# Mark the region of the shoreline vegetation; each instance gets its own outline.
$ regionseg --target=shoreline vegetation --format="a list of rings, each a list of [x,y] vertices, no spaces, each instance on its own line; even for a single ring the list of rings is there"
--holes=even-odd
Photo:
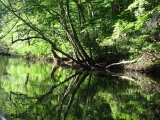
[[[157,54],[144,53],[141,57],[137,57],[136,59],[130,60],[122,60],[119,62],[110,62],[113,61],[117,61],[115,60],[111,60],[108,65],[104,59],[108,60],[104,57],[104,58],[101,57],[100,59],[103,61],[98,61],[98,59],[96,60],[101,64],[105,64],[105,67],[101,67],[99,64],[100,67],[92,67],[89,69],[97,70],[101,69],[102,70],[109,69],[107,70],[115,71],[119,70],[132,71],[144,73],[153,73],[158,75],[159,74],[160,66],[159,55]],[[13,57],[22,58],[26,60],[34,63],[35,62],[43,62],[52,63],[58,66],[76,67],[81,67],[80,65],[76,64],[72,61],[68,61],[68,59],[67,58],[65,62],[65,58],[60,58],[61,60],[62,61],[58,63],[54,63],[54,59],[50,57],[44,57],[28,56],[12,55],[8,53],[6,54],[3,52],[2,52],[3,54],[0,53],[1,56],[8,56]],[[122,56],[118,56],[116,57],[120,57]]]

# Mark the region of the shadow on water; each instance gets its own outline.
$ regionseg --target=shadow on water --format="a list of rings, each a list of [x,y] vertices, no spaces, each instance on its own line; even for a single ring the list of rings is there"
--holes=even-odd
[[[134,73],[132,72],[114,73],[103,71],[85,71],[80,69],[76,70],[54,66],[48,64],[40,63],[36,63],[32,64],[27,62],[20,59],[14,59],[0,58],[1,69],[0,74],[0,90],[1,94],[0,98],[0,105],[3,109],[2,115],[3,114],[7,120],[111,120],[124,119],[131,120],[129,119],[137,120],[142,119],[149,120],[153,119],[158,120],[160,116],[160,86],[159,82],[155,81],[149,77],[143,74]]]

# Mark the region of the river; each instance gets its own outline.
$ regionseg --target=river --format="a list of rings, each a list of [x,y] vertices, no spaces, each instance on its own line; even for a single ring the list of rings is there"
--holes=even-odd
[[[114,73],[107,71],[87,71],[80,69],[75,69],[64,67],[56,67],[51,64],[38,62],[34,63],[28,62],[22,59],[13,58],[5,57],[0,56],[0,109],[2,115],[8,120],[121,120],[155,120],[160,118],[160,79],[157,77],[149,77],[148,75],[134,72],[122,72]]]

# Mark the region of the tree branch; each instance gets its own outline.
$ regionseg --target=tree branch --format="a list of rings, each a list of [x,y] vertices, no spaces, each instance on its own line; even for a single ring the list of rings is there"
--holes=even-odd
[[[116,63],[113,63],[105,67],[106,69],[112,66],[118,65],[131,64],[137,62],[137,59],[133,59],[135,60],[128,61],[124,61]]]
[[[16,42],[20,41],[24,41],[36,38],[39,38],[44,39],[42,37],[38,36],[31,36],[33,37],[21,38],[14,40],[12,40],[12,44],[14,44]]]
[[[17,24],[19,20],[18,20],[12,25],[11,29],[10,29],[5,33],[1,36],[0,35],[0,39],[2,39],[6,37],[14,28]],[[5,25],[6,23],[11,21],[14,17],[13,18],[6,22],[5,21]],[[6,26],[4,25],[2,26],[0,27],[2,27]]]

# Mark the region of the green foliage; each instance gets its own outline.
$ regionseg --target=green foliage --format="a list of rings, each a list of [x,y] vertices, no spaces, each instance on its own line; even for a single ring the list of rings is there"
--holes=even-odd
[[[157,36],[158,29],[158,22],[160,21],[156,16],[160,15],[159,14],[157,8],[159,8],[158,6],[153,9],[147,9],[147,5],[148,6],[153,3],[152,2],[143,0],[137,0],[128,6],[128,8],[121,13],[120,18],[122,19],[117,20],[116,24],[115,22],[113,33],[111,37],[115,42],[115,44],[119,50],[120,51],[128,51],[138,53],[142,53],[143,51],[150,50],[157,51],[159,42],[157,41],[153,43],[152,41],[154,41],[155,37],[152,36]],[[129,15],[131,15],[130,19],[128,19],[125,17]],[[155,35],[154,33],[155,31]]]
[[[130,52],[141,53],[149,48],[154,50],[152,51],[159,51],[158,48],[159,41],[156,42],[156,44],[152,42],[158,34],[158,28],[160,20],[158,16],[159,16],[160,7],[157,1],[147,0],[138,0],[134,1],[122,0],[123,1],[115,0],[100,0],[92,1],[88,0],[78,1],[39,1],[35,1],[27,0],[15,2],[16,1],[3,1],[0,7],[2,13],[0,17],[0,23],[1,29],[0,36],[1,40],[0,42],[0,46],[6,45],[11,48],[9,52],[13,54],[28,55],[28,54],[38,56],[49,57],[51,49],[51,42],[54,43],[58,50],[58,55],[63,56],[64,54],[60,52],[61,50],[66,53],[71,55],[80,54],[85,58],[85,51],[89,57],[93,57],[110,52]],[[42,37],[43,38],[33,38],[27,41],[27,40],[21,42],[21,40],[30,37]],[[11,44],[12,40],[18,40],[19,38],[19,42]],[[44,39],[44,37],[50,40],[49,45]],[[13,8],[15,12],[10,9],[8,8]]]

